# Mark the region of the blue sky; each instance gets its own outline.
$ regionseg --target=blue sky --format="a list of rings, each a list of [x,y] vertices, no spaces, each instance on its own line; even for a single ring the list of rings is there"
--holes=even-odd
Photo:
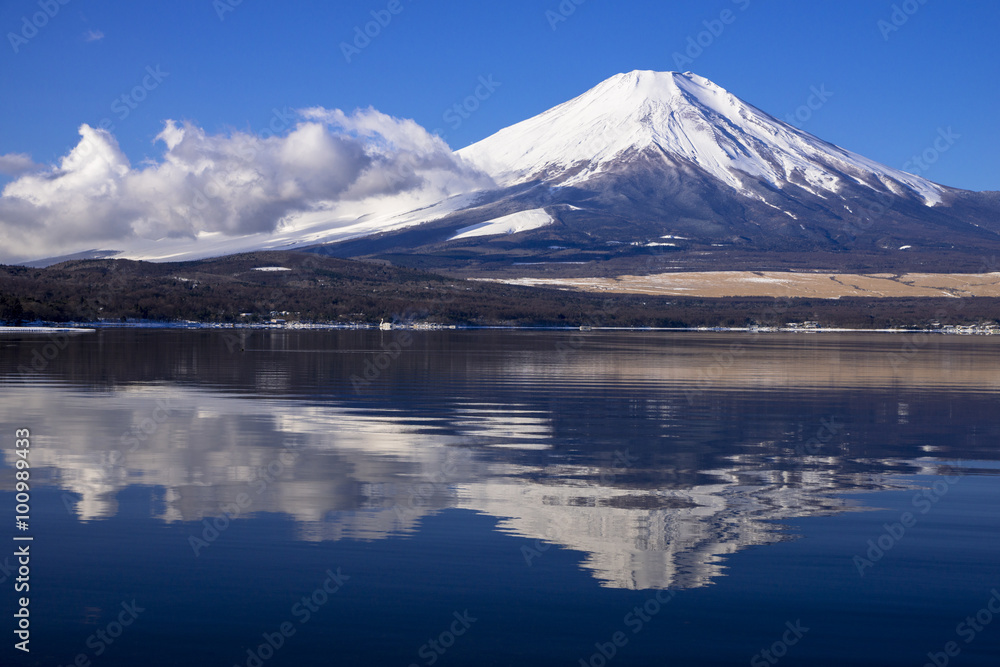
[[[166,119],[189,120],[213,133],[234,129],[259,131],[269,125],[275,109],[319,106],[349,110],[370,105],[389,115],[414,119],[458,148],[573,97],[615,73],[636,69],[677,70],[675,57],[727,10],[732,12],[719,35],[700,35],[706,48],[684,67],[715,81],[747,101],[783,119],[809,100],[811,86],[825,86],[833,95],[800,126],[809,132],[897,168],[932,144],[940,128],[950,127],[962,138],[921,175],[944,184],[972,189],[1000,189],[998,113],[1000,101],[999,3],[987,0],[909,0],[905,22],[889,33],[879,27],[879,20],[892,25],[893,2],[870,1],[735,0],[627,2],[556,0],[506,0],[502,3],[398,1],[397,12],[374,40],[347,62],[341,43],[352,42],[356,30],[390,5],[389,0],[340,0],[333,2],[246,0],[175,0],[171,1],[7,0],[0,6],[0,154],[27,153],[38,163],[53,163],[76,143],[78,125],[110,119],[122,148],[134,164],[161,155],[164,146],[152,144]],[[469,118],[444,117],[449,108],[475,92],[481,75],[500,84]],[[127,108],[120,98],[142,85],[149,66],[168,74],[152,90],[140,92]],[[48,4],[59,11],[34,33],[23,24]]]

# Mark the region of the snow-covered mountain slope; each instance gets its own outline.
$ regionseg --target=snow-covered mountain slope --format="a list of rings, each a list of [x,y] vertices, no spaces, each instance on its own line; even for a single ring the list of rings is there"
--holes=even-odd
[[[566,186],[582,183],[632,155],[653,150],[670,157],[692,163],[720,181],[748,195],[748,178],[781,189],[791,182],[820,197],[858,184],[897,195],[915,195],[928,205],[940,204],[944,188],[920,177],[891,168],[818,139],[787,124],[746,103],[710,81],[692,73],[635,71],[612,77],[582,95],[459,151],[459,155],[489,173],[498,183],[508,186],[535,180]]]
[[[318,211],[299,215],[274,232],[235,236],[218,233],[201,233],[195,241],[186,238],[131,241],[119,257],[139,260],[158,261],[173,261],[201,259],[259,250],[291,250],[327,243],[345,241],[415,226],[441,218],[472,204],[478,195],[471,193],[464,195],[458,195],[436,203],[411,210],[400,208],[398,202],[389,202],[388,206],[365,208],[361,206],[343,207],[338,212]]]
[[[421,225],[447,216],[471,206],[478,197],[478,192],[455,196],[429,205],[412,208],[417,202],[405,202],[391,201],[381,207],[363,203],[352,207],[341,206],[339,211],[321,210],[298,215],[291,218],[276,231],[242,235],[201,232],[196,238],[184,237],[153,239],[132,238],[118,243],[116,250],[92,250],[66,256],[45,258],[26,263],[31,266],[43,267],[74,259],[100,259],[109,258],[154,261],[190,261],[256,251],[296,250],[322,244],[342,242]]]

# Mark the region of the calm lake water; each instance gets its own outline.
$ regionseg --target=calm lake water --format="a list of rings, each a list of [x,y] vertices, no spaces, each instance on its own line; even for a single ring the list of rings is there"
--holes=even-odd
[[[227,332],[107,330],[54,342],[44,336],[0,336],[0,512],[8,545],[0,552],[1,664],[134,666],[491,665],[997,665],[1000,643],[1000,339],[884,336],[470,331]],[[14,536],[30,541],[30,654],[14,649],[18,596]],[[15,430],[30,429],[30,526],[15,529]]]

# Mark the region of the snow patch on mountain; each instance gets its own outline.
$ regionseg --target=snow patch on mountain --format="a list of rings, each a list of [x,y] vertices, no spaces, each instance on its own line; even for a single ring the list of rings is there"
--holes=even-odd
[[[552,224],[555,220],[543,209],[533,209],[512,214],[460,229],[450,240],[457,240],[481,236],[508,235],[540,228]]]

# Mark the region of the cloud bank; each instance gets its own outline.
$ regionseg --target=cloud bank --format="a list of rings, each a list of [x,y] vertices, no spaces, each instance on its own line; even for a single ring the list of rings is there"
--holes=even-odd
[[[30,171],[41,169],[40,165],[36,165],[29,155],[25,154],[12,154],[0,155],[0,174],[13,175],[18,175]]]
[[[442,140],[432,135],[413,121],[393,118],[370,108],[347,114],[339,110],[313,108],[297,112],[292,129],[277,137],[240,132],[211,135],[191,123],[168,120],[155,140],[166,147],[160,160],[133,167],[110,132],[85,125],[80,126],[80,142],[56,165],[39,167],[26,155],[0,155],[0,171],[20,176],[5,186],[0,197],[0,262],[65,254],[93,248],[116,249],[135,239],[198,238],[199,234],[215,232],[233,236],[273,232],[293,226],[298,215],[327,211],[333,218],[371,206],[429,204],[447,197],[493,185],[488,177],[462,162]]]

